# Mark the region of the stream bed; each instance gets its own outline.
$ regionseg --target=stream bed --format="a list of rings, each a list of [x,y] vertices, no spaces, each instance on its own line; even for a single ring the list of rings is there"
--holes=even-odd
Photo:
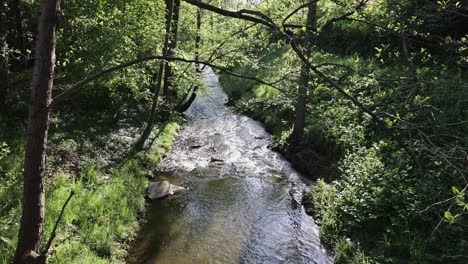
[[[174,184],[184,186],[186,190],[163,199],[151,202],[138,238],[133,244],[128,259],[128,263],[174,264],[195,263],[313,263],[324,264],[333,262],[320,243],[318,228],[311,217],[307,215],[300,204],[302,193],[311,183],[292,168],[290,164],[278,153],[270,149],[271,140],[261,123],[245,116],[231,113],[224,105],[228,100],[219,83],[217,75],[208,67],[203,76],[207,89],[200,92],[193,104],[186,112],[187,124],[177,137],[170,155],[163,160],[156,170],[156,180],[167,180]]]

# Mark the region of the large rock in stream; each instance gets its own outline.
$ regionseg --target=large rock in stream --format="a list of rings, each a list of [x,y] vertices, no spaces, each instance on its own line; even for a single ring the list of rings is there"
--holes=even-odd
[[[147,189],[147,196],[152,200],[165,197],[179,191],[185,190],[185,188],[181,186],[175,185],[172,184],[167,181],[160,181],[158,182],[152,182]]]

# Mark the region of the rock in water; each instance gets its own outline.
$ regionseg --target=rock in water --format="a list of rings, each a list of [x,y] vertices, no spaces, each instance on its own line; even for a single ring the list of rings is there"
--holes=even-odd
[[[158,182],[151,182],[147,190],[147,194],[149,198],[153,200],[154,199],[161,198],[166,196],[171,195],[175,192],[183,190],[185,190],[185,188],[183,187],[171,184],[167,181],[162,181]]]

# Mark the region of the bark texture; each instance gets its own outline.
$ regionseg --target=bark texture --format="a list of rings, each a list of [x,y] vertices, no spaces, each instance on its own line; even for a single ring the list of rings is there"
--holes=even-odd
[[[1,54],[0,52],[0,116],[4,114],[6,114],[5,113],[7,109],[6,99],[8,90],[8,68],[7,55],[5,54]],[[0,49],[2,49],[2,47],[0,44]]]
[[[180,7],[180,0],[167,0],[172,2],[172,17],[169,35],[169,43],[168,47],[167,56],[171,56],[175,55],[175,50],[177,46],[178,32],[179,19]],[[163,92],[166,97],[174,99],[176,95],[176,91],[173,88],[173,71],[171,66],[169,62],[165,62],[164,82]]]
[[[6,112],[7,107],[6,103],[6,99],[8,91],[9,68],[8,59],[8,54],[5,49],[8,47],[6,35],[8,31],[8,20],[6,12],[0,10],[0,116]],[[3,7],[5,6],[2,2],[1,6]]]
[[[159,96],[163,84],[163,78],[167,78],[164,75],[167,62],[160,61],[157,76],[153,76],[153,80],[157,80],[154,84],[152,103],[149,117],[145,128],[141,136],[135,144],[133,148],[133,152],[142,150],[154,127],[154,123],[156,118],[156,113]],[[173,17],[173,0],[166,0],[166,11],[165,20],[166,18],[165,27],[165,38],[162,53],[162,57],[167,57],[169,49],[171,29]]]
[[[45,195],[44,182],[46,171],[46,150],[49,119],[49,106],[51,102],[51,94],[53,85],[54,73],[57,17],[60,4],[60,0],[42,0],[40,3],[40,14],[38,28],[38,38],[36,42],[35,60],[34,67],[28,118],[27,139],[25,154],[23,181],[23,205],[21,223],[16,251],[14,261],[15,264],[34,263],[40,263],[46,260],[44,257],[37,256],[37,252],[39,248],[43,231],[45,203]]]
[[[200,57],[201,35],[202,16],[202,12],[201,8],[198,8],[197,11],[196,15],[197,23],[196,22],[197,27],[195,39],[195,69],[198,76],[200,77],[202,70],[201,71],[201,66],[199,62]],[[186,94],[183,101],[177,107],[177,111],[180,112],[184,112],[189,108],[196,98],[198,89],[198,86],[195,86]]]
[[[304,134],[305,124],[305,119],[307,104],[308,85],[310,78],[310,70],[307,64],[303,63],[301,67],[298,92],[296,104],[295,115],[295,119],[294,126],[291,138],[293,144],[299,143],[302,139]],[[307,17],[306,28],[304,39],[303,50],[304,56],[309,59],[312,50],[314,39],[314,32],[316,25],[317,1],[314,1],[309,4]]]

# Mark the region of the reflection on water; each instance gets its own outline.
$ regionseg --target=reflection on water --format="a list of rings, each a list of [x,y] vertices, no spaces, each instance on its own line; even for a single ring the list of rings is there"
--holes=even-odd
[[[186,187],[187,191],[179,193],[166,199],[154,201],[148,209],[146,222],[142,228],[141,233],[130,252],[128,263],[307,263],[332,263],[320,244],[317,227],[312,218],[306,215],[303,208],[295,206],[290,193],[294,193],[296,198],[306,186],[302,179],[278,153],[271,151],[268,147],[270,139],[261,124],[247,117],[229,113],[224,106],[226,96],[219,85],[217,76],[209,68],[204,76],[208,89],[201,94],[186,113],[188,124],[178,137],[172,152],[158,167],[158,177]]]

